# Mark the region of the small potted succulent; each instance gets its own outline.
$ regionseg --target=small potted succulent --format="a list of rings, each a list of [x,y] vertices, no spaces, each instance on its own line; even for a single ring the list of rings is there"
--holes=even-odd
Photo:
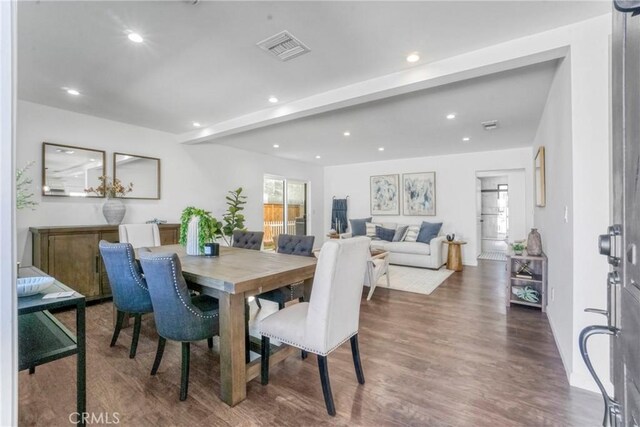
[[[515,242],[511,244],[512,250],[513,250],[515,255],[522,255],[524,250],[525,250],[525,246],[523,242]]]

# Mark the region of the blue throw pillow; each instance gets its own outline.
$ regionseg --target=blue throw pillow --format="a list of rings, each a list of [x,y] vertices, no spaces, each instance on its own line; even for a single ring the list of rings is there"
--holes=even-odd
[[[366,234],[366,227],[365,223],[370,222],[372,221],[372,217],[368,217],[370,218],[358,219],[351,219],[349,220],[350,224],[351,232],[354,237],[357,236],[365,236]]]
[[[391,242],[392,241],[395,234],[395,230],[386,228],[380,226],[376,226],[376,235],[379,239]]]
[[[418,242],[425,243],[429,244],[431,240],[437,236],[442,226],[442,223],[431,223],[424,221],[426,222],[422,222],[418,236],[416,241]]]

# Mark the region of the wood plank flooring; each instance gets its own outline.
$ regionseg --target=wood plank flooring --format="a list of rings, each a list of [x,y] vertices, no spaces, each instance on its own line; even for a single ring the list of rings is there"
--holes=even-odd
[[[366,384],[360,387],[356,380],[348,342],[329,356],[329,367],[337,414],[333,419],[326,414],[315,357],[291,357],[271,370],[270,385],[263,387],[257,379],[248,383],[248,399],[232,409],[219,400],[219,364],[216,343],[211,351],[204,342],[192,345],[189,397],[185,402],[179,402],[180,345],[169,341],[157,377],[149,376],[155,353],[157,337],[151,316],[145,316],[136,359],[128,359],[132,327],[122,331],[116,347],[108,347],[112,331],[112,303],[94,304],[87,309],[88,411],[113,422],[115,411],[122,426],[264,425],[435,426],[594,426],[601,424],[603,405],[598,395],[569,387],[546,317],[538,310],[515,306],[508,310],[503,304],[506,275],[503,263],[482,261],[478,267],[466,267],[463,272],[454,274],[429,296],[377,288],[371,301],[362,300],[359,340]],[[38,367],[34,376],[24,371],[19,374],[19,423],[25,426],[70,426],[69,414],[75,410],[75,356]],[[71,330],[74,326],[74,312],[65,312],[57,315]],[[259,318],[275,307],[264,301]]]

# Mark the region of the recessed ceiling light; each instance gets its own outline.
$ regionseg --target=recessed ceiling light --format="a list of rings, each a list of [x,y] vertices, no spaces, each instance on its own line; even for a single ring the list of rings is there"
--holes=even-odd
[[[136,43],[141,43],[144,41],[143,37],[139,34],[134,32],[130,32],[127,37],[128,37],[129,40]]]
[[[80,95],[80,92],[78,90],[74,89],[66,89],[66,92],[71,95],[76,96]]]
[[[315,157],[316,159],[320,159],[322,157],[320,155],[316,155]]]
[[[280,147],[279,144],[273,144],[273,148],[279,148]]]
[[[409,54],[406,58],[407,61],[411,63],[413,63],[419,61],[420,57],[416,52]]]
[[[74,151],[72,150],[66,150],[65,153],[68,154],[74,154]]]
[[[345,136],[349,136],[351,135],[350,131],[346,131],[342,134]]]
[[[201,127],[201,124],[198,122],[194,122],[191,124],[195,127]]]
[[[463,137],[462,140],[463,142],[467,142],[471,140],[470,139],[469,137]]]
[[[90,162],[94,162],[96,160],[94,158],[90,158],[89,160]]]
[[[278,102],[278,98],[274,96],[272,96],[267,100],[271,103],[276,103]]]
[[[386,149],[384,147],[380,147],[379,146],[378,151],[383,151]]]
[[[453,119],[455,119],[456,115],[457,114],[451,113],[447,115],[446,118],[450,120]]]

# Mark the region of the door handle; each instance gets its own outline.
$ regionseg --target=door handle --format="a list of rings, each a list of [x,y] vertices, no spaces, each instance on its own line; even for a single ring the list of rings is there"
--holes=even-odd
[[[609,311],[600,309],[591,308],[588,308],[584,309],[584,312],[599,314],[601,314],[608,317],[609,313]]]
[[[600,235],[598,239],[599,253],[608,257],[609,264],[617,267],[620,263],[620,253],[622,229],[621,225],[615,224],[608,227],[607,234]]]
[[[603,397],[605,406],[605,410],[602,427],[615,427],[621,425],[621,408],[618,402],[611,398],[608,394],[601,381],[595,371],[588,355],[587,341],[592,335],[602,334],[614,336],[618,336],[619,330],[611,326],[595,325],[584,328],[581,332],[579,338],[579,346],[581,355],[588,370],[592,376]]]

